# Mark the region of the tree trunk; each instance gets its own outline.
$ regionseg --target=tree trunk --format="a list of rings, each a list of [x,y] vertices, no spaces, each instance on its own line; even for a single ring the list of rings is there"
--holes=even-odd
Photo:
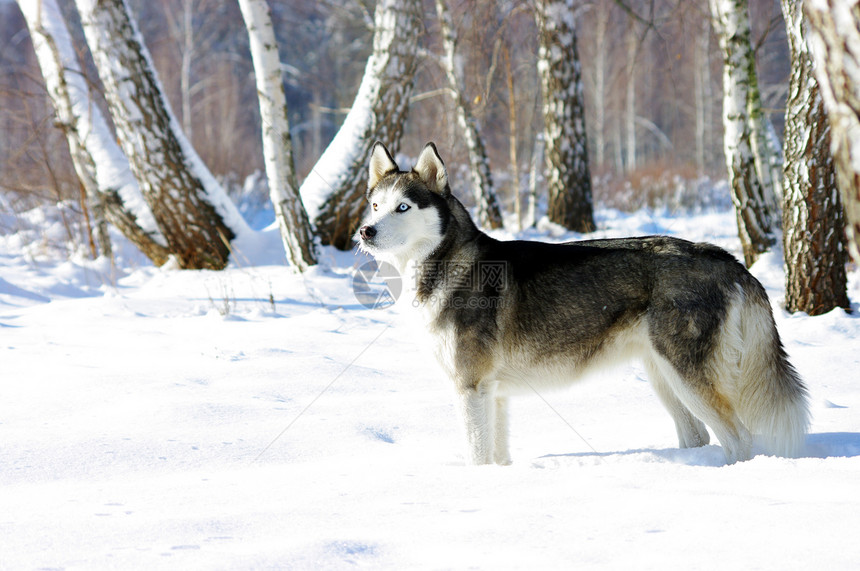
[[[606,97],[607,53],[609,49],[609,43],[607,39],[607,30],[611,12],[611,5],[604,4],[596,7],[596,26],[594,35],[595,47],[594,70],[594,116],[596,125],[592,125],[592,132],[595,136],[595,159],[599,170],[605,165],[606,129]]]
[[[627,59],[626,73],[625,108],[626,140],[626,167],[627,173],[635,170],[637,166],[636,145],[636,116],[635,91],[637,44],[637,40],[635,32],[635,23],[631,20],[626,37]]]
[[[860,53],[856,48],[860,42],[860,6],[855,2],[837,2],[833,0],[819,0],[813,4],[804,2],[804,11],[809,23],[808,38],[814,62],[814,69],[831,127],[831,152],[834,159],[837,184],[841,194],[844,211],[849,250],[855,262],[860,263],[860,139],[857,135],[860,131]]]
[[[694,89],[695,113],[695,126],[696,164],[700,172],[704,172],[706,167],[711,163],[708,153],[711,148],[710,144],[710,137],[712,132],[711,123],[711,84],[710,65],[711,43],[710,25],[707,19],[703,19],[703,24],[699,35],[695,40]]]
[[[710,0],[712,21],[724,55],[723,96],[724,146],[729,179],[737,215],[738,229],[746,265],[751,266],[760,255],[776,243],[773,227],[774,214],[771,207],[774,203],[773,188],[765,185],[771,178],[768,174],[770,169],[759,169],[754,151],[762,151],[762,146],[756,136],[761,130],[758,125],[761,112],[754,58],[750,42],[750,32],[747,0]]]
[[[444,0],[436,0],[436,9],[440,24],[444,51],[443,65],[445,70],[449,88],[456,112],[458,124],[463,131],[464,141],[468,150],[471,182],[479,223],[484,226],[494,228],[502,228],[502,219],[493,185],[488,156],[476,120],[470,110],[465,94],[465,85],[457,64],[456,44],[457,42],[451,17]]]
[[[844,223],[830,148],[830,129],[817,82],[812,72],[812,62],[806,41],[806,27],[802,13],[802,0],[782,0],[792,63],[785,124],[785,164],[783,223],[786,270],[786,309],[791,312],[802,311],[812,315],[826,313],[837,307],[850,308],[846,287],[846,254],[844,246]]]
[[[266,0],[238,0],[248,30],[260,105],[265,165],[271,198],[287,257],[292,266],[301,272],[317,263],[309,219],[300,198],[295,173],[286,101],[277,44]]]
[[[100,222],[105,219],[116,227],[149,258],[159,266],[166,261],[169,253],[158,233],[152,214],[143,201],[136,183],[129,169],[128,161],[117,146],[98,107],[90,100],[88,86],[80,68],[76,53],[61,13],[55,0],[19,0],[19,5],[29,27],[36,53],[46,84],[47,91],[57,112],[58,123],[65,133],[68,141],[74,168],[95,215],[97,228],[104,225]],[[110,256],[110,244],[104,228],[98,231],[103,256]]]
[[[342,249],[350,249],[355,231],[365,210],[364,196],[367,183],[367,162],[373,143],[377,140],[384,141],[391,153],[396,153],[408,111],[414,76],[417,66],[417,52],[422,28],[420,0],[381,0],[375,5],[373,51],[368,60],[362,81],[352,107],[337,134],[301,186],[301,196],[323,244],[330,244]]]
[[[591,181],[589,169],[584,110],[583,88],[580,76],[580,64],[576,44],[573,0],[539,0],[535,7],[539,38],[539,54],[538,69],[541,81],[545,128],[544,133],[546,147],[548,192],[549,196],[548,215],[551,221],[578,232],[589,232],[594,230]]]
[[[543,135],[539,132],[535,138],[530,161],[529,184],[527,207],[525,219],[522,227],[529,228],[535,227],[537,223],[538,197],[538,179],[540,175],[540,165],[543,161],[544,148]]]
[[[192,269],[223,269],[228,261],[231,240],[239,233],[248,231],[247,226],[230,200],[202,163],[181,131],[164,96],[150,57],[124,0],[76,0],[85,34],[105,89],[105,95],[116,127],[119,141],[130,163],[132,171],[167,243],[170,253],[175,256],[180,267]]]

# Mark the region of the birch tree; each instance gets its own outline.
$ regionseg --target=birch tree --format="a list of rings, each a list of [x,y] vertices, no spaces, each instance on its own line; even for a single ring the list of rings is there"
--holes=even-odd
[[[703,18],[700,32],[694,42],[694,64],[693,68],[694,78],[695,124],[695,162],[701,173],[711,163],[709,155],[711,147],[707,143],[712,132],[711,117],[711,77],[710,73],[711,31],[710,23],[707,18]]]
[[[181,268],[202,269],[222,269],[228,262],[231,239],[250,230],[233,204],[200,160],[180,129],[165,97],[147,49],[124,0],[76,0],[86,38],[104,87],[106,99],[117,130],[118,139],[170,252]]]
[[[754,55],[751,47],[749,18],[747,0],[710,0],[712,24],[718,37],[724,60],[723,73],[723,102],[724,148],[730,185],[737,216],[738,229],[746,265],[751,266],[760,255],[776,243],[775,230],[775,195],[772,172],[773,159],[769,155],[758,87]]]
[[[857,48],[860,43],[860,5],[855,2],[845,2],[833,0],[816,0],[804,3],[804,12],[809,22],[808,38],[814,62],[814,69],[831,127],[830,139],[831,150],[835,163],[837,185],[840,191],[844,210],[849,249],[854,261],[860,263],[860,52]]]
[[[631,18],[625,40],[627,54],[625,104],[626,157],[626,168],[629,173],[637,168],[636,146],[636,63],[638,52],[638,39],[635,32],[635,23]]]
[[[819,87],[812,70],[812,62],[806,39],[806,24],[802,12],[802,0],[782,0],[792,63],[785,124],[785,172],[783,222],[786,271],[786,309],[791,312],[802,311],[812,315],[824,314],[837,307],[850,308],[846,290],[846,252],[844,246],[844,223],[833,161],[830,151],[830,129]]]
[[[465,94],[465,86],[459,66],[456,48],[457,40],[451,16],[444,0],[436,0],[436,10],[440,25],[444,52],[443,63],[450,92],[456,112],[458,125],[463,132],[465,145],[468,149],[470,177],[479,223],[490,228],[502,228],[502,219],[494,189],[488,157],[477,122],[470,110]]]
[[[302,272],[316,263],[312,232],[307,214],[300,198],[295,172],[286,102],[279,54],[267,0],[238,0],[248,31],[260,105],[265,166],[271,198],[287,258],[293,267]]]
[[[82,73],[66,24],[55,0],[19,0],[19,6],[27,22],[49,97],[56,111],[58,124],[66,135],[75,172],[96,215],[100,247],[103,255],[110,256],[111,250],[106,228],[99,220],[109,221],[155,263],[160,265],[167,260],[168,252],[129,168],[128,162],[117,145],[99,109],[91,100],[88,85]]]
[[[392,153],[396,153],[407,116],[417,62],[417,52],[422,28],[421,17],[421,2],[417,0],[379,0],[375,8],[374,19],[373,52],[368,59],[363,77],[353,104],[340,129],[300,188],[302,199],[323,244],[330,244],[342,249],[349,249],[352,245],[354,232],[365,210],[364,196],[367,183],[367,162],[373,143],[377,140],[384,141]]]
[[[551,221],[578,232],[589,232],[594,230],[591,180],[588,159],[581,68],[577,51],[573,0],[539,0],[534,7],[539,37],[538,71],[541,79],[544,125],[545,154],[547,163],[548,203],[548,216]]]

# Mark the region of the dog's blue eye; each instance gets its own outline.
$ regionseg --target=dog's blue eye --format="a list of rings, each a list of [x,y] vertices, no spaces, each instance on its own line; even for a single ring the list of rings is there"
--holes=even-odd
[[[397,211],[400,212],[404,212],[408,210],[409,210],[410,206],[409,205],[405,203],[401,203],[397,208]]]

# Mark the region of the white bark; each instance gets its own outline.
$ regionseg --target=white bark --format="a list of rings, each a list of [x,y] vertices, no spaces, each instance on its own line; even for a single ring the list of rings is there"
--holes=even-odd
[[[540,166],[543,162],[544,147],[543,134],[538,134],[535,138],[530,164],[529,187],[528,200],[526,214],[523,224],[524,228],[534,227],[537,223],[538,193],[538,179],[540,175]]]
[[[186,136],[190,141],[193,135],[192,130],[191,82],[191,66],[194,55],[193,4],[193,0],[183,0],[182,7],[183,24],[182,28],[183,40],[183,45],[181,65],[180,88],[181,93],[183,129]]]
[[[637,51],[637,39],[635,33],[635,27],[631,21],[626,40],[627,44],[627,66],[626,75],[627,82],[625,94],[626,144],[626,154],[627,162],[626,167],[628,172],[635,170],[637,166],[636,149],[636,119],[635,96],[636,63]]]
[[[260,105],[264,158],[271,198],[287,257],[291,265],[299,271],[303,271],[316,263],[312,234],[307,214],[300,198],[296,179],[287,111],[287,103],[283,85],[280,57],[268,6],[266,0],[238,0],[248,31]]]
[[[701,172],[710,162],[707,152],[711,148],[709,139],[712,129],[710,118],[711,114],[711,98],[710,89],[711,85],[710,66],[710,23],[705,18],[700,35],[695,41],[694,90],[695,112],[695,124],[696,164]]]
[[[814,68],[831,126],[831,152],[835,161],[838,187],[841,193],[846,222],[845,226],[850,252],[855,262],[860,263],[860,48],[860,6],[855,2],[827,0],[814,0],[804,3],[804,11],[810,23],[808,38],[814,62]]]
[[[235,206],[199,158],[180,128],[166,98],[147,49],[124,0],[76,0],[86,37],[105,89],[106,98],[117,128],[117,135],[144,196],[151,208],[161,231],[182,267],[199,267],[220,268],[226,264],[231,240],[249,234],[250,230]]]
[[[106,217],[158,264],[166,259],[165,242],[131,172],[128,161],[118,145],[98,107],[92,102],[86,80],[82,73],[72,41],[56,0],[19,0],[19,6],[28,24],[39,64],[45,79],[47,91],[56,109],[58,120],[66,134],[76,174],[92,201],[105,203]]]
[[[606,67],[607,53],[609,48],[606,36],[611,10],[608,6],[597,7],[595,36],[594,83],[594,89],[595,125],[592,126],[592,130],[595,135],[595,160],[598,167],[603,167],[605,163],[606,103],[606,77],[607,71]]]
[[[719,39],[724,58],[723,75],[723,112],[725,157],[738,220],[738,227],[746,264],[750,265],[776,242],[774,231],[775,203],[771,165],[773,161],[768,157],[755,69],[754,55],[751,46],[747,0],[710,0],[712,22]]]
[[[477,211],[477,217],[480,224],[492,228],[499,228],[503,225],[496,195],[494,190],[489,161],[477,122],[470,110],[465,95],[465,83],[458,69],[456,46],[457,40],[450,14],[444,0],[436,0],[436,9],[440,24],[444,53],[442,60],[455,109],[458,124],[463,134],[469,157],[471,183]]]

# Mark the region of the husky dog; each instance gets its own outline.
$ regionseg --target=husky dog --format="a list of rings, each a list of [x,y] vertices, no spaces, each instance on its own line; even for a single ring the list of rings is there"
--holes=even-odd
[[[640,358],[659,397],[672,416],[681,448],[704,446],[709,443],[708,425],[719,439],[728,463],[752,458],[752,433],[761,434],[769,452],[792,457],[802,452],[809,420],[806,388],[783,350],[764,287],[731,255],[716,246],[659,236],[552,244],[532,241],[498,241],[481,232],[450,188],[446,169],[433,143],[426,144],[413,170],[401,171],[384,145],[375,143],[370,161],[367,198],[373,209],[357,235],[361,249],[415,277],[415,303],[420,306],[440,363],[455,386],[468,439],[468,460],[475,464],[509,464],[507,420],[509,395],[567,384],[596,368],[631,358]]]

